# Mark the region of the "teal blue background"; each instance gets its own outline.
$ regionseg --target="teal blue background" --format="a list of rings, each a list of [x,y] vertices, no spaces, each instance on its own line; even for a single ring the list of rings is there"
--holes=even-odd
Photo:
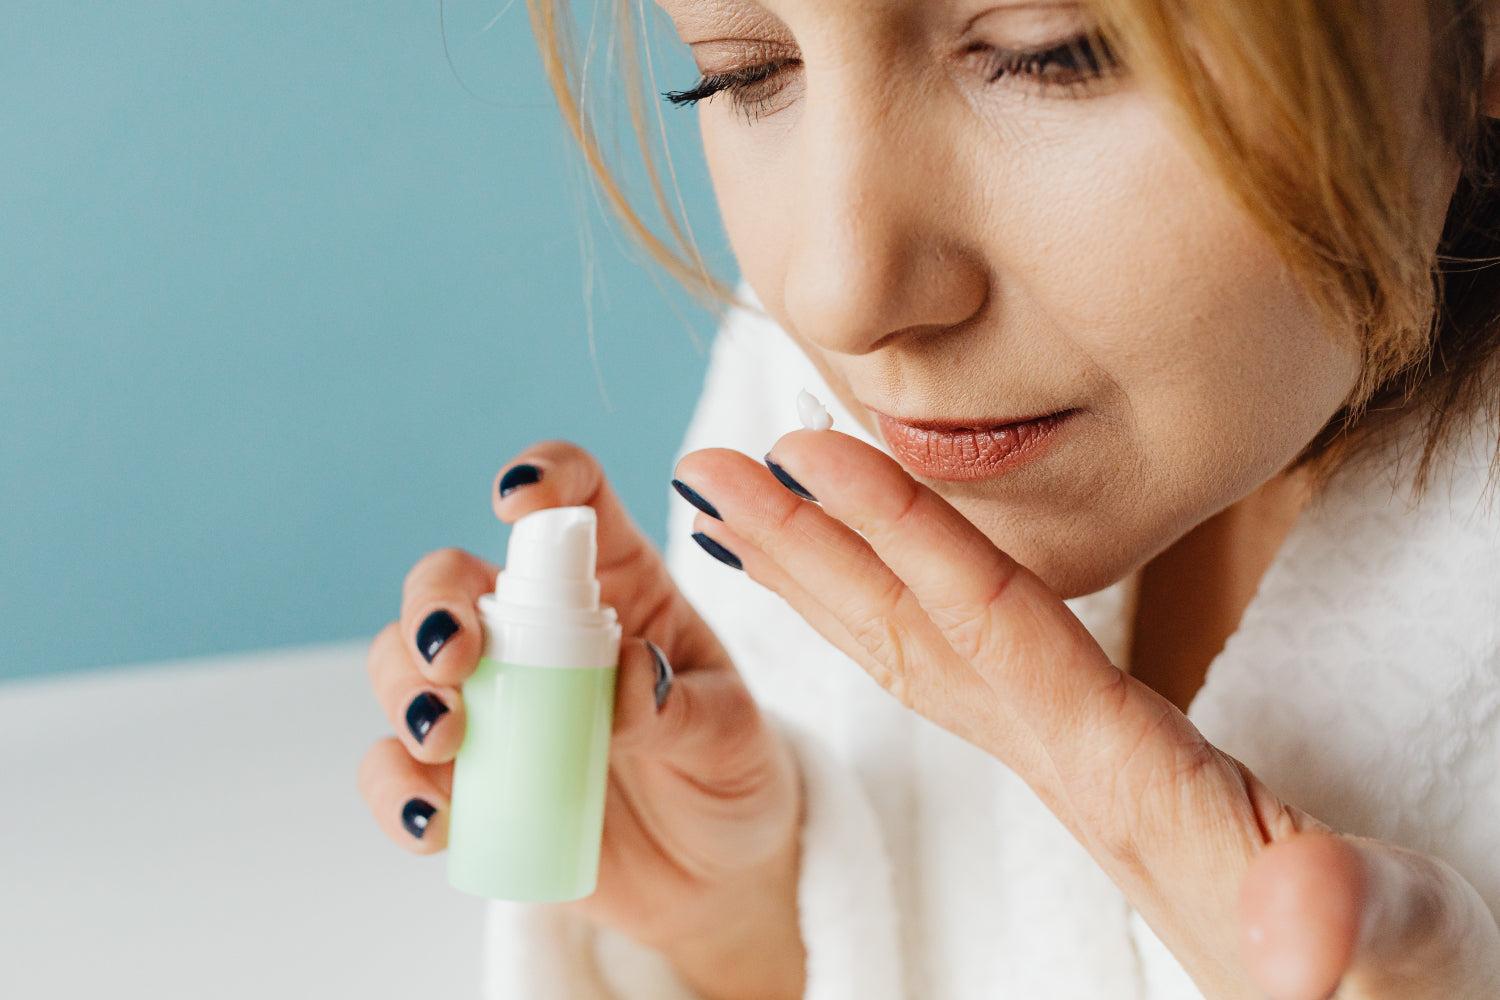
[[[652,266],[599,207],[544,80],[522,0],[448,0],[442,11],[451,66],[435,2],[27,2],[7,4],[0,49],[0,606],[5,633],[0,678],[368,636],[396,614],[403,573],[424,551],[455,544],[499,559],[506,531],[489,511],[490,482],[498,467],[534,439],[568,437],[595,451],[642,526],[662,542],[672,458],[698,390],[714,318]],[[713,270],[732,278],[691,112],[662,106],[689,216]],[[660,90],[688,88],[697,79],[686,52],[662,19],[652,37]],[[584,256],[592,240],[592,295]]]

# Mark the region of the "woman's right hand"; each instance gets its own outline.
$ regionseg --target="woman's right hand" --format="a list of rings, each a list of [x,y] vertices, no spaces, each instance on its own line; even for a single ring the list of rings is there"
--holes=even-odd
[[[801,995],[802,956],[795,905],[801,796],[796,764],[790,749],[763,716],[720,642],[676,587],[663,561],[623,508],[594,457],[569,441],[541,441],[501,469],[491,495],[496,515],[507,524],[536,509],[587,504],[597,511],[600,600],[615,607],[623,625],[597,889],[589,897],[557,904],[667,954],[699,991],[725,997],[737,992],[710,971],[724,960],[772,948],[787,959],[774,984],[762,978],[758,995]],[[423,855],[445,848],[453,759],[463,739],[465,715],[459,686],[477,666],[483,646],[476,599],[493,589],[498,566],[459,549],[442,549],[420,559],[405,578],[399,619],[383,627],[370,646],[368,667],[375,694],[398,734],[373,744],[360,765],[358,785],[382,829],[402,847]],[[660,674],[647,640],[659,647],[669,664]],[[658,713],[656,691],[667,694]]]

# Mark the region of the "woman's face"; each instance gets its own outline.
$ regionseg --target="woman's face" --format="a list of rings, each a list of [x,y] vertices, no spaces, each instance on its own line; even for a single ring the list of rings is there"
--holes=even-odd
[[[725,225],[743,273],[768,311],[797,341],[853,414],[891,446],[905,466],[1066,597],[1091,592],[1125,576],[1192,528],[1280,472],[1338,409],[1358,376],[1358,352],[1348,334],[1324,331],[1266,239],[1170,127],[1166,104],[1126,74],[1108,75],[1108,50],[1092,50],[1107,75],[1091,80],[1087,56],[997,72],[1004,52],[1049,49],[1091,27],[1081,3],[980,0],[660,0],[706,76],[795,60],[737,95],[726,91],[699,105],[707,158]],[[991,433],[934,437],[881,425],[876,412],[914,422],[944,420],[976,428],[1061,413],[1062,418]]]

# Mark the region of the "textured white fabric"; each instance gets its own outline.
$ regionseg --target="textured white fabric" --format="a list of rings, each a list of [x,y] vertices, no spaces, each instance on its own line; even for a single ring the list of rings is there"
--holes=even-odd
[[[774,595],[703,554],[688,538],[693,510],[673,496],[667,559],[681,588],[725,642],[756,698],[790,740],[805,777],[808,802],[798,906],[809,957],[807,1000],[1173,1000],[1200,996],[1180,966],[1071,836],[1012,772],[975,748],[899,705]],[[1468,877],[1500,914],[1500,859],[1494,825],[1500,801],[1500,509],[1480,502],[1492,446],[1477,422],[1426,500],[1415,506],[1378,464],[1352,472],[1298,521],[1188,713],[1211,740],[1245,762],[1275,790],[1341,830],[1381,837],[1438,855]],[[486,997],[537,1000],[691,999],[661,957],[619,935],[572,924],[544,905],[493,903],[488,928]],[[759,459],[781,434],[798,426],[794,396],[805,386],[827,405],[838,428],[873,444],[782,329],[764,317],[736,311],[715,340],[705,388],[681,448],[732,447]],[[1124,664],[1136,577],[1068,603],[1117,663]]]

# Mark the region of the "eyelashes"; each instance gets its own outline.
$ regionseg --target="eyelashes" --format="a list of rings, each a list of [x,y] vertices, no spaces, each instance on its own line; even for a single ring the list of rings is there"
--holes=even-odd
[[[986,52],[991,71],[989,82],[993,83],[1008,75],[1028,77],[1052,86],[1074,87],[1103,77],[1120,69],[1120,61],[1101,33],[1091,31],[1078,34],[1050,47],[1038,50],[1011,52],[980,46]]]
[[[694,88],[684,91],[668,91],[662,95],[667,101],[679,106],[690,105],[709,98],[722,91],[727,91],[743,102],[748,91],[774,76],[787,66],[796,64],[801,60],[779,60],[743,69],[703,76]]]
[[[978,57],[990,85],[1007,78],[1014,78],[1048,95],[1079,97],[1093,82],[1121,71],[1121,62],[1101,33],[1095,30],[1082,32],[1054,45],[1028,50],[1002,50],[976,43],[967,53]],[[769,85],[783,70],[801,64],[799,59],[783,59],[721,73],[705,75],[689,90],[663,92],[663,98],[676,106],[690,106],[722,92],[728,92],[738,108],[757,118],[780,88]]]

